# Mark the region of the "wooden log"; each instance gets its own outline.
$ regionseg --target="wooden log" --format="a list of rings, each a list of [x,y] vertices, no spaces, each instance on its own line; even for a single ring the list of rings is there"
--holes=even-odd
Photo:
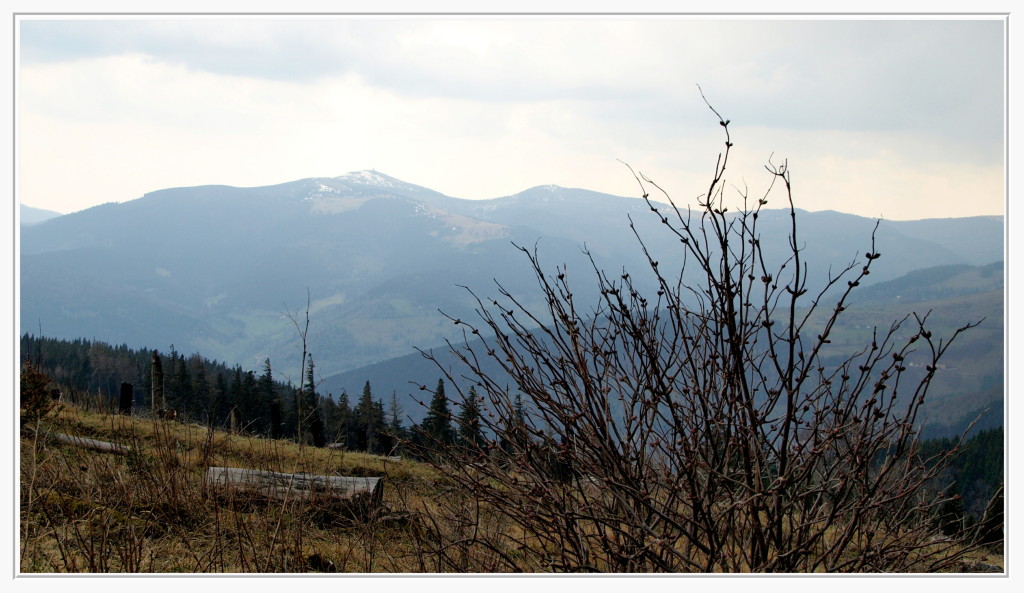
[[[118,454],[128,454],[131,450],[129,447],[104,441],[58,433],[52,434],[58,442],[75,446],[103,452]]]
[[[368,509],[377,506],[381,502],[383,491],[382,479],[378,477],[353,477],[331,476],[304,473],[294,474],[282,473],[241,468],[209,467],[206,473],[205,479],[208,486],[217,489],[241,491],[256,494],[267,498],[297,500],[338,500],[356,504]]]

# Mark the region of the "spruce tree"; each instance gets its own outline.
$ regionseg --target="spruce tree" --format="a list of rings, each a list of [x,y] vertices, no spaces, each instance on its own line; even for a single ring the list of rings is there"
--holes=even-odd
[[[451,414],[444,388],[444,380],[440,379],[432,399],[426,416],[422,424],[422,430],[428,438],[428,442],[432,441],[437,444],[446,445],[455,442],[455,433],[451,423]]]
[[[351,449],[353,446],[353,414],[347,392],[343,391],[339,397],[336,422],[335,435],[336,442],[341,444],[346,449]]]
[[[334,442],[328,440],[337,434],[337,417],[338,407],[332,395],[329,394],[325,397],[321,397],[319,403],[319,407],[324,433],[325,445],[329,442]]]
[[[355,421],[355,446],[356,450],[371,451],[376,443],[375,435],[374,410],[374,405],[370,383],[367,381],[364,386],[362,395],[354,411]]]
[[[394,446],[394,438],[388,434],[386,428],[384,407],[382,400],[375,400],[372,405],[371,430],[373,436],[372,445],[370,448],[370,452],[382,454],[390,452]]]
[[[173,370],[170,377],[170,388],[165,397],[172,409],[184,409],[188,404],[191,399],[192,393],[192,383],[186,361],[183,355],[178,352],[176,358],[172,358],[172,364]],[[172,356],[176,354],[172,349]]]
[[[505,428],[501,432],[501,436],[500,449],[507,455],[514,455],[517,451],[521,452],[527,443],[526,418],[522,399],[522,395],[517,393],[513,402],[513,413],[512,418],[504,420]]]
[[[320,410],[320,397],[316,390],[313,359],[310,356],[308,368],[306,384],[303,396],[305,400],[302,406],[304,416],[303,421],[308,427],[309,436],[313,445],[317,447],[323,447],[326,443],[325,433],[323,421]]]
[[[265,434],[269,433],[269,402],[260,398],[258,394],[258,382],[254,371],[246,371],[243,375],[239,395],[240,409],[243,426],[256,433]]]
[[[210,411],[209,426],[216,426],[220,422],[227,422],[227,417],[231,408],[228,404],[229,396],[228,388],[225,374],[216,370],[212,387],[209,394],[209,403],[208,407]]]
[[[463,446],[469,448],[478,448],[483,444],[484,440],[481,427],[479,400],[475,387],[471,387],[462,404],[462,410],[459,415],[458,424],[459,443]]]
[[[405,431],[402,425],[401,416],[402,412],[401,407],[398,402],[397,393],[393,391],[392,397],[388,409],[388,420],[386,432],[392,439],[393,446],[396,446],[403,441],[406,437]]]
[[[203,418],[209,418],[212,412],[210,403],[211,386],[204,360],[197,353],[190,356],[188,362],[191,369],[192,382],[191,395],[186,404],[182,406],[183,410],[179,410],[179,418],[182,412],[194,419]]]
[[[272,438],[279,439],[284,436],[284,415],[283,404],[276,389],[273,378],[273,374],[271,364],[268,357],[264,363],[264,372],[259,378],[257,382],[257,391],[261,399],[266,402],[269,415],[269,433]]]
[[[936,521],[943,534],[948,536],[952,536],[962,531],[965,527],[965,516],[963,502],[957,485],[954,481],[946,490],[945,495],[947,498],[940,506],[937,514]]]

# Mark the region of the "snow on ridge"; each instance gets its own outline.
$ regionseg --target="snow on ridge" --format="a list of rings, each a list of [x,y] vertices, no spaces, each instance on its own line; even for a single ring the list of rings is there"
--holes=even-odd
[[[354,181],[362,184],[375,186],[392,188],[398,185],[390,178],[385,175],[381,174],[374,170],[363,170],[361,171],[351,172],[341,177],[341,179]]]
[[[310,201],[326,197],[335,196],[341,193],[341,190],[327,185],[322,182],[317,182],[317,186],[313,189],[309,190],[307,194],[301,199],[304,201]]]

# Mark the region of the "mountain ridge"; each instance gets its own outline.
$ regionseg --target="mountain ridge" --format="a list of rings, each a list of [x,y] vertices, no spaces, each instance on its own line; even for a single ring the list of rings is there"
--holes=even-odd
[[[843,360],[872,341],[874,327],[884,330],[892,322],[914,311],[931,315],[929,325],[936,336],[950,337],[958,326],[968,322],[982,322],[958,338],[945,357],[941,370],[930,390],[925,419],[931,435],[953,436],[958,428],[965,428],[986,408],[993,410],[982,419],[981,427],[1002,426],[1003,368],[1003,285],[1000,263],[987,266],[954,265],[917,270],[892,281],[875,285],[881,290],[871,291],[872,287],[861,287],[853,292],[846,306],[848,311],[838,319],[830,339],[836,352],[825,357],[832,363]],[[435,357],[432,361],[419,351],[325,377],[319,387],[322,393],[337,396],[344,392],[354,398],[368,381],[375,394],[386,399],[394,394],[403,410],[405,422],[420,422],[426,414],[429,397],[424,398],[418,385],[432,386],[447,373],[457,381],[446,380],[449,398],[457,403],[476,381],[452,351],[453,347],[463,353],[470,349],[477,354],[476,362],[490,378],[500,385],[511,380],[504,372],[500,363],[484,354],[490,347],[484,344],[485,339],[493,343],[493,336],[469,340],[453,339],[450,344],[436,343],[421,350]],[[979,276],[991,275],[991,284],[970,289],[964,286]],[[894,286],[916,298],[901,298],[888,290]],[[813,334],[820,322],[812,319],[806,330]],[[482,325],[475,319],[465,319],[469,324]],[[951,293],[949,285],[961,288]]]
[[[493,295],[496,280],[527,303],[538,304],[535,279],[517,245],[536,246],[548,272],[561,265],[584,292],[594,275],[585,247],[602,270],[635,269],[641,286],[653,286],[644,273],[646,262],[629,227],[629,216],[663,266],[681,265],[677,239],[664,230],[643,199],[551,185],[534,186],[517,194],[482,201],[456,198],[370,170],[333,177],[312,177],[253,189],[216,185],[160,189],[128,202],[104,204],[23,229],[21,245],[22,327],[42,327],[48,337],[85,337],[149,347],[174,344],[180,351],[201,351],[213,358],[255,367],[268,357],[285,367],[295,364],[298,338],[286,315],[304,309],[307,293],[315,306],[311,348],[323,373],[340,372],[410,352],[414,346],[437,343],[454,334],[437,310],[470,316],[477,304],[460,285]],[[983,265],[1002,258],[1002,223],[989,218],[926,222],[879,222],[878,249],[883,254],[870,283],[894,279],[912,270],[942,264]],[[800,235],[812,277],[865,253],[875,221],[851,215],[800,211]],[[770,258],[785,252],[789,212],[765,209],[759,219]]]
[[[39,224],[50,219],[64,215],[61,212],[19,204],[19,218],[21,227]]]

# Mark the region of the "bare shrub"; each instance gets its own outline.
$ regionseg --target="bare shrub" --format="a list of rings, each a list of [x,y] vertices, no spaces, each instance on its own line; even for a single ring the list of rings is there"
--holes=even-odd
[[[465,368],[460,372],[438,365],[454,386],[461,376],[471,380],[489,410],[479,419],[489,443],[436,448],[445,454],[428,457],[454,485],[449,496],[439,496],[432,514],[436,570],[780,572],[933,571],[953,569],[966,547],[965,533],[941,534],[930,519],[944,499],[925,488],[950,458],[922,459],[915,453],[918,417],[944,352],[969,323],[942,340],[927,329],[928,314],[913,314],[875,331],[870,342],[857,352],[837,352],[829,340],[853,292],[879,258],[873,232],[866,252],[813,286],[803,256],[787,163],[768,162],[769,188],[759,197],[738,189],[743,208],[728,214],[725,175],[732,145],[728,121],[718,117],[726,138],[708,188],[695,209],[653,202],[648,192],[662,190],[641,174],[634,174],[652,213],[678,242],[684,264],[676,270],[661,265],[629,219],[657,293],[643,295],[631,273],[609,274],[593,263],[595,304],[577,295],[563,267],[548,275],[535,252],[521,247],[547,300],[544,310],[529,311],[501,286],[499,299],[477,299],[479,322],[451,319],[464,327],[464,342],[449,346]],[[791,222],[788,237],[762,237],[757,222],[762,209],[773,194],[782,192]],[[786,260],[772,264],[761,243],[785,241]],[[486,359],[501,365],[503,376],[487,372]],[[474,557],[488,558],[489,565],[467,563]],[[500,517],[501,529],[487,526]]]

